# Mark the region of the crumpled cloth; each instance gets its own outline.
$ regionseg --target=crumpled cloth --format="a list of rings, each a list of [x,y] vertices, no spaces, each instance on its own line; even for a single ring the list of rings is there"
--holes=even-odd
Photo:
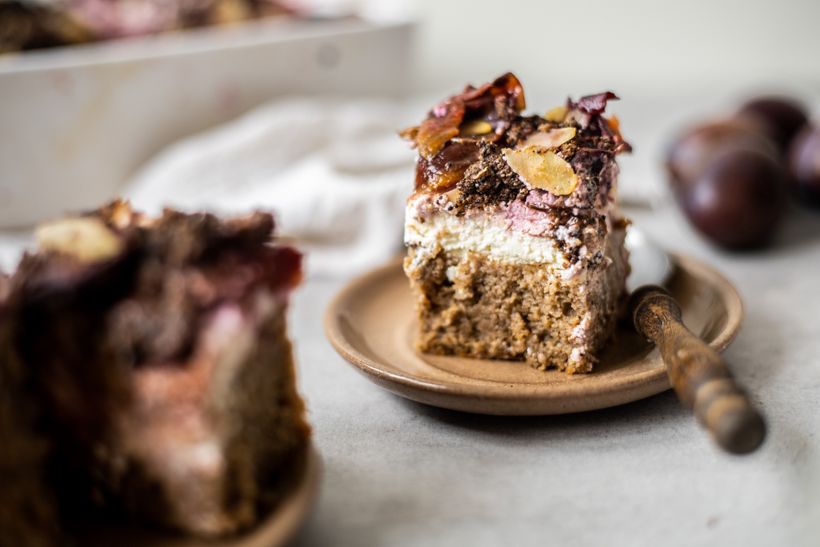
[[[292,240],[305,254],[307,276],[349,276],[385,262],[401,249],[406,196],[412,191],[414,153],[396,132],[424,114],[406,105],[380,100],[346,100],[327,98],[278,99],[212,130],[183,139],[164,150],[135,175],[122,193],[136,208],[155,215],[167,206],[187,211],[206,210],[225,215],[240,214],[256,209],[273,211],[279,237]]]

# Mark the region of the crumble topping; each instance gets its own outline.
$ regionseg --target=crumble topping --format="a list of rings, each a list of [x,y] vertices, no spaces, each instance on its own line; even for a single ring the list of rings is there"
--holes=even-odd
[[[543,116],[522,114],[525,104],[523,89],[515,76],[510,73],[479,87],[467,86],[462,93],[449,98],[432,109],[421,125],[404,130],[401,136],[412,141],[419,151],[416,176],[416,192],[454,193],[447,209],[461,215],[470,209],[501,205],[519,200],[536,209],[559,208],[583,209],[604,207],[607,203],[609,191],[618,175],[614,155],[631,150],[620,134],[618,118],[604,118],[603,113],[608,101],[618,98],[610,92],[586,96],[576,101],[569,99],[564,107],[555,108]]]
[[[99,342],[129,365],[184,360],[190,352],[204,317],[223,302],[251,300],[255,289],[264,286],[274,293],[295,286],[300,278],[300,254],[291,248],[270,245],[275,223],[269,213],[258,212],[242,217],[224,220],[207,213],[187,214],[167,209],[157,220],[150,220],[131,210],[126,203],[118,201],[86,215],[55,221],[40,227],[36,234],[40,249],[38,253],[25,255],[10,283],[9,310],[40,310],[47,316],[94,316],[96,323],[105,318],[107,339]]]

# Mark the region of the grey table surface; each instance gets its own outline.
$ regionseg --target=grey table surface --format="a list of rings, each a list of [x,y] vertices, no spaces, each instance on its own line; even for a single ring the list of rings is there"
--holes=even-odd
[[[655,209],[628,210],[632,220],[666,248],[696,256],[718,267],[739,288],[746,313],[741,332],[725,354],[738,378],[768,418],[769,434],[765,445],[754,454],[739,458],[718,451],[671,391],[621,407],[574,415],[537,417],[488,417],[443,410],[407,401],[377,388],[337,355],[324,336],[322,325],[324,310],[343,282],[314,280],[304,284],[292,303],[291,327],[299,364],[301,390],[306,397],[317,446],[324,462],[321,491],[314,513],[294,542],[298,545],[629,545],[675,545],[820,546],[820,215],[794,210],[773,249],[753,254],[725,254],[708,247],[668,203]]]

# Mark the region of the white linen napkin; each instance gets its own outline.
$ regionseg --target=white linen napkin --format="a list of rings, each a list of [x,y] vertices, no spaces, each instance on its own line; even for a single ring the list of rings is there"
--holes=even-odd
[[[386,261],[401,248],[405,199],[413,185],[413,153],[396,132],[420,114],[396,103],[374,100],[347,101],[325,98],[293,98],[271,102],[227,124],[176,143],[155,157],[131,180],[122,194],[137,208],[156,215],[165,205],[189,211],[203,209],[222,214],[240,214],[255,208],[274,211],[279,235],[293,240],[306,253],[306,271],[308,276],[348,276]]]

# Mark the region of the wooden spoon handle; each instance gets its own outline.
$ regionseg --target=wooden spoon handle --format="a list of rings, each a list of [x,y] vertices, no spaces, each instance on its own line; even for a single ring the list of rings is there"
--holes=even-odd
[[[639,289],[631,296],[629,308],[635,326],[639,333],[656,344],[666,365],[670,382],[681,401],[694,412],[700,423],[706,428],[721,447],[731,453],[742,454],[754,451],[764,440],[766,429],[763,418],[751,405],[746,395],[735,382],[729,370],[718,353],[687,329],[682,321],[680,308],[671,295],[661,287],[648,285]]]

